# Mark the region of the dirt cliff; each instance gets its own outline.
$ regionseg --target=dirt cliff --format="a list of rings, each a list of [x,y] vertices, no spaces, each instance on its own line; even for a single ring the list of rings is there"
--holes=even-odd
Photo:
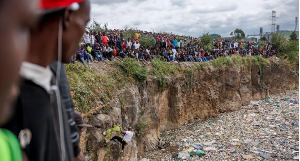
[[[102,112],[93,114],[85,119],[95,127],[91,129],[85,129],[85,141],[83,147],[87,159],[93,161],[111,160],[136,161],[145,156],[147,152],[155,148],[159,140],[159,135],[162,131],[179,128],[189,121],[198,118],[203,119],[216,116],[220,113],[237,110],[243,105],[249,104],[251,100],[265,99],[268,95],[283,92],[288,89],[294,89],[298,88],[298,72],[284,64],[280,63],[278,59],[273,59],[269,65],[261,66],[254,65],[248,66],[215,67],[211,65],[204,68],[166,77],[164,87],[161,86],[159,80],[150,78],[144,81],[137,83],[132,83],[121,88],[109,101],[110,111],[105,113]],[[115,142],[107,142],[104,138],[106,129],[113,127],[115,125],[119,125],[125,128],[132,127],[135,134],[132,141],[125,148],[124,153],[120,156],[120,144]],[[94,65],[95,71],[103,71],[104,66],[98,65]],[[181,63],[179,67],[188,69],[192,65]]]

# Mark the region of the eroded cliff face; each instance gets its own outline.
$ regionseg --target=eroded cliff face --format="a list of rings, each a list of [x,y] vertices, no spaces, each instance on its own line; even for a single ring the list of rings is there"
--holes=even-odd
[[[211,67],[203,70],[196,71],[182,75],[166,78],[166,85],[164,88],[160,87],[159,82],[155,80],[148,80],[131,86],[122,90],[110,101],[111,111],[107,114],[98,114],[89,118],[89,123],[95,126],[95,128],[87,130],[87,141],[86,145],[88,152],[86,156],[88,160],[111,160],[134,161],[139,160],[140,156],[144,156],[147,151],[151,150],[157,145],[160,132],[181,127],[185,123],[196,118],[203,119],[217,116],[219,113],[237,110],[243,105],[247,105],[253,100],[265,99],[270,94],[274,94],[282,92],[289,89],[296,89],[298,86],[298,76],[295,71],[289,69],[283,66],[279,66],[272,62],[271,65],[266,67],[260,72],[260,68],[256,66],[239,68],[238,67],[222,68],[220,69]],[[103,131],[115,125],[120,125],[123,127],[131,127],[135,130],[135,126],[143,121],[151,123],[146,132],[143,136],[134,135],[133,140],[125,148],[124,153],[120,155],[120,144],[113,142],[109,144],[104,140]]]

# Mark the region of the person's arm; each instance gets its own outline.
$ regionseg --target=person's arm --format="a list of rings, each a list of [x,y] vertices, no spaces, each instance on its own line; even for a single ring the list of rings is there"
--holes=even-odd
[[[125,135],[126,133],[126,131],[121,130],[121,133]]]

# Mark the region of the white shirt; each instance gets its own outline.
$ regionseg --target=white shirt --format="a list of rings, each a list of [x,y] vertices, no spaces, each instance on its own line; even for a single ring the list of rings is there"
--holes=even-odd
[[[127,143],[130,142],[133,136],[133,133],[131,131],[127,131],[124,133],[126,133],[123,138],[123,140],[127,142]]]
[[[176,49],[172,49],[173,54],[177,54],[177,53]]]
[[[53,75],[49,66],[46,68],[43,67],[38,65],[27,62],[23,62],[21,66],[20,73],[20,75],[24,78],[32,81],[36,84],[40,86],[45,89],[48,93],[50,93],[51,85],[51,80]]]
[[[132,42],[130,41],[127,43],[129,48],[131,48],[132,44]]]
[[[234,48],[237,48],[238,47],[238,43],[236,41],[234,44]]]
[[[90,35],[85,33],[84,33],[83,37],[84,39],[84,43],[87,43],[85,44],[90,43],[91,39]]]
[[[150,50],[146,49],[146,51],[149,55],[150,51]]]
[[[95,44],[95,36],[93,35],[89,36],[91,37],[91,44]]]
[[[140,44],[136,43],[134,45],[135,49],[138,49],[140,46]]]

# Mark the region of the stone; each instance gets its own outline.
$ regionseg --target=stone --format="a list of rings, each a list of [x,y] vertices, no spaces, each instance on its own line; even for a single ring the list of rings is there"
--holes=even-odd
[[[217,149],[218,148],[210,147],[204,147],[203,150],[206,151],[216,151]]]
[[[243,159],[253,159],[256,158],[251,155],[242,155]]]
[[[270,159],[271,157],[271,155],[269,154],[264,153],[260,153],[260,156],[265,159]]]
[[[230,149],[230,153],[235,153],[237,151],[234,149]]]
[[[260,143],[258,141],[254,141],[250,143],[254,146],[256,146]]]
[[[142,159],[138,161],[151,161],[149,159],[145,158]]]

